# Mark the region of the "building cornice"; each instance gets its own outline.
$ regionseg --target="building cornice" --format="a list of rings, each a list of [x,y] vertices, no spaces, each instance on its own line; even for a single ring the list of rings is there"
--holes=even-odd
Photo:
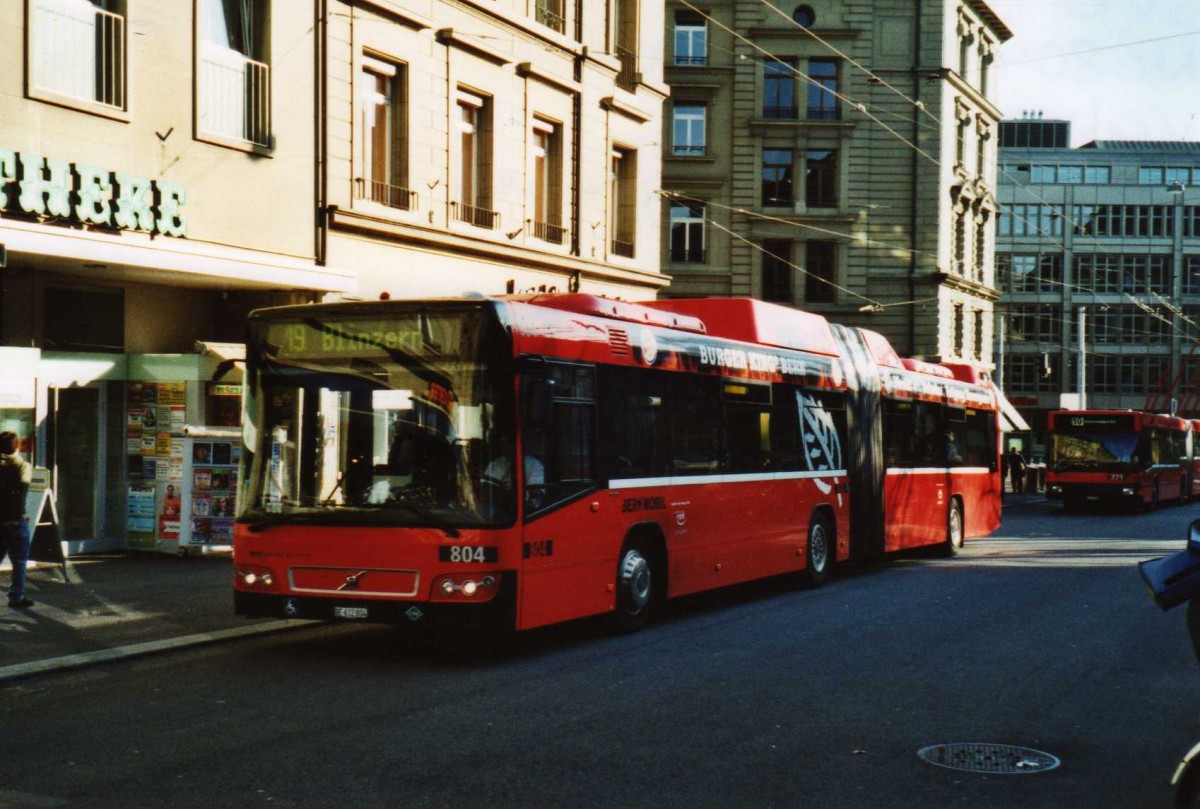
[[[482,57],[501,66],[510,64],[513,60],[510,55],[482,43],[470,36],[457,32],[451,27],[439,29],[436,33],[436,40],[443,45],[453,45]]]
[[[652,290],[667,286],[672,278],[664,274],[606,264],[577,257],[543,252],[476,239],[443,230],[389,220],[358,211],[331,206],[327,209],[330,229],[356,233],[379,239],[424,246],[454,254],[476,256],[520,267],[567,274],[578,271],[584,278],[636,285]]]
[[[1002,113],[991,101],[980,93],[977,88],[968,83],[958,72],[949,68],[941,68],[941,75],[956,91],[966,96],[967,100],[990,118],[993,122],[998,123],[1002,118]]]
[[[572,80],[562,78],[542,69],[530,62],[522,62],[515,67],[518,75],[524,78],[533,78],[541,82],[577,95],[582,93],[582,85]]]
[[[803,29],[794,25],[789,27],[777,26],[767,26],[751,27],[746,35],[752,39],[763,37],[782,38],[792,38],[812,40],[815,34],[824,40],[853,40],[862,37],[862,31],[855,29]]]
[[[382,14],[416,30],[426,30],[432,28],[435,23],[431,19],[402,6],[394,0],[343,0],[346,4]]]
[[[993,303],[999,299],[1001,294],[999,290],[955,274],[940,270],[937,270],[931,273],[931,277],[938,285],[964,292],[973,296]]]

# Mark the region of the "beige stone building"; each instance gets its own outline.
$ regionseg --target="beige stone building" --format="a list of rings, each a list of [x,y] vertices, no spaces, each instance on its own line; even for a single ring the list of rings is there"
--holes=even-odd
[[[667,1],[666,77],[672,91],[664,123],[663,270],[674,279],[666,295],[747,295],[824,312],[833,319],[880,330],[906,355],[991,362],[994,300],[995,160],[999,112],[992,102],[994,53],[1012,34],[983,0],[813,0],[804,4],[771,0],[721,0],[701,6],[685,0]]]
[[[330,265],[352,267],[359,279],[358,295],[398,297],[575,289],[629,299],[652,298],[668,280],[659,273],[661,117],[667,90],[662,83],[662,6],[633,0],[363,0],[330,3],[326,35],[321,176],[319,205],[329,226],[325,258]]]
[[[0,293],[0,429],[15,429],[57,500],[61,532],[71,551],[131,546],[167,552],[205,546],[229,538],[240,385],[239,352],[246,312],[263,305],[345,297],[406,297],[573,288],[631,299],[654,297],[667,280],[658,269],[663,20],[661,6],[625,0],[181,0],[9,0],[0,6]],[[201,457],[227,461],[192,469]]]
[[[234,361],[247,309],[353,291],[358,281],[350,271],[318,263],[319,233],[313,202],[316,149],[313,14],[271,15],[269,3],[211,0],[159,3],[128,0],[11,0],[0,7],[0,239],[6,259],[0,273],[0,426],[20,432],[26,450],[57,497],[61,534],[73,550],[133,546],[172,551],[192,535],[178,513],[187,430],[236,430],[239,372]]]

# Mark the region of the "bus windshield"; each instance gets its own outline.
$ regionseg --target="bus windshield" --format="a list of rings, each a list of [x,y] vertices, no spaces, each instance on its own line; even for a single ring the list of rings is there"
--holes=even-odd
[[[312,314],[251,321],[245,427],[247,493],[242,518],[262,522],[324,522],[437,527],[452,533],[455,526],[511,525],[515,517],[516,494],[493,481],[513,477],[489,472],[496,466],[511,468],[514,425],[509,341],[491,306],[440,308],[391,304],[350,314],[314,308]]]
[[[1049,458],[1050,467],[1059,471],[1075,469],[1102,469],[1135,466],[1140,464],[1138,449],[1140,436],[1136,433],[1120,432],[1089,432],[1080,434],[1062,433],[1052,433]]]

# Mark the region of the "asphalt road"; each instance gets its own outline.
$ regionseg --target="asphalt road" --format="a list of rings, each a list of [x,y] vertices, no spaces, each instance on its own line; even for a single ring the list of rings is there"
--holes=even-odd
[[[1200,504],[1143,515],[1064,515],[1052,504],[1034,501],[1011,506],[996,537],[972,542],[957,559],[908,558],[848,571],[815,592],[775,580],[680,602],[666,619],[633,636],[609,637],[590,623],[537,632],[502,650],[481,654],[416,645],[387,627],[322,627],[19,681],[0,689],[0,807],[593,807],[1167,807],[1174,762],[1200,735],[1200,666],[1190,652],[1182,610],[1163,614],[1142,587],[1133,563],[1180,548],[1187,521],[1200,515]],[[934,767],[916,757],[926,744],[982,742],[1027,746],[1061,757],[1061,768],[1038,774],[986,775]]]

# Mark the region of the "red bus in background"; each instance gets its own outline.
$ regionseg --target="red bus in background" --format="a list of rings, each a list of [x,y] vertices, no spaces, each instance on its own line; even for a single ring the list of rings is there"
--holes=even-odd
[[[1122,503],[1136,507],[1153,508],[1161,503],[1189,499],[1197,493],[1195,423],[1179,417],[1135,411],[1079,410],[1050,412],[1048,424],[1049,448],[1046,475],[1046,491],[1049,498],[1062,500],[1065,508],[1076,509],[1087,503]]]
[[[582,294],[312,305],[259,311],[250,316],[241,491],[234,549],[236,611],[242,615],[427,623],[494,623],[519,630],[606,612],[624,629],[637,628],[663,599],[792,571],[815,587],[836,562],[925,545],[954,554],[966,538],[986,535],[999,525],[998,398],[987,374],[972,367],[903,361],[878,333],[828,323],[818,315],[748,299],[699,299],[627,303]]]

